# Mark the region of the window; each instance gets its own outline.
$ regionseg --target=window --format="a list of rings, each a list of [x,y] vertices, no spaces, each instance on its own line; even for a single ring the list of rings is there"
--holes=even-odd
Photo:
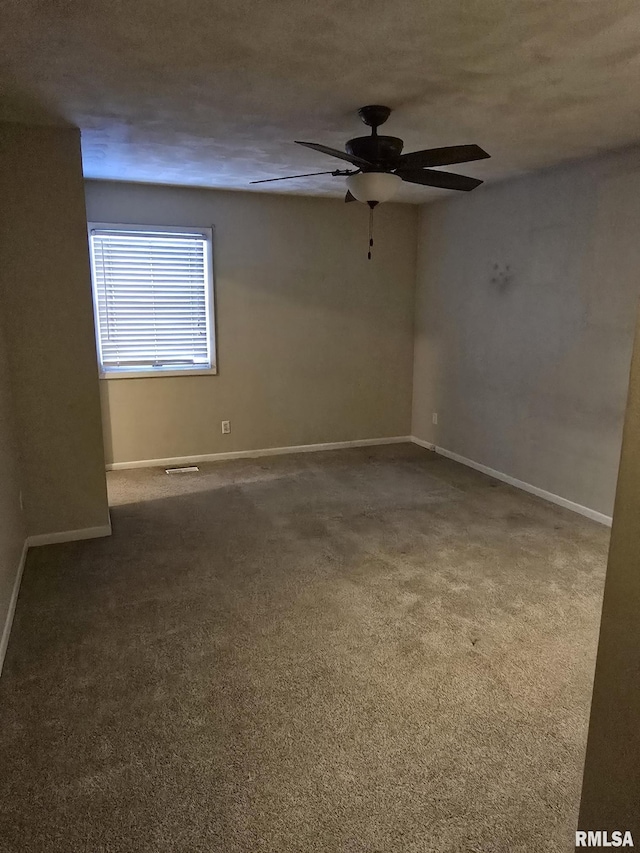
[[[163,376],[190,373],[215,373],[214,308],[212,264],[212,229],[121,225],[89,223],[89,237],[98,356],[101,377]]]

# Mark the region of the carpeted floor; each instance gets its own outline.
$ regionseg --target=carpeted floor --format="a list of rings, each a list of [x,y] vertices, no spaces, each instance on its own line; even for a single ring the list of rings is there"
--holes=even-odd
[[[198,474],[168,476],[158,469],[109,474],[114,536],[106,539],[34,549],[30,552],[0,688],[0,850],[18,853],[343,853],[460,853],[530,853],[572,850],[608,538],[607,529],[414,446],[394,446],[208,464]]]

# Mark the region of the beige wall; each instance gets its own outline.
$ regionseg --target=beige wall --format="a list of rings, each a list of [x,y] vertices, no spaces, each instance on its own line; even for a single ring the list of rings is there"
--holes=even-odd
[[[79,132],[75,129],[35,127],[6,124],[0,128],[0,171],[2,178],[0,268],[0,306],[3,313],[17,431],[22,461],[24,503],[28,534],[35,535],[97,527],[108,523],[97,373],[96,368]]]
[[[640,292],[640,152],[629,152],[551,170],[478,190],[422,209],[419,238],[414,375],[413,434],[496,470],[608,515],[612,512],[637,297]],[[438,412],[438,426],[431,424],[433,412]]]
[[[26,534],[20,503],[20,487],[18,451],[13,420],[13,402],[11,398],[7,357],[2,319],[2,311],[0,306],[0,502],[0,670],[2,665],[5,646],[8,639],[8,630],[7,619]]]
[[[334,200],[97,182],[87,182],[86,193],[89,220],[146,224],[213,226],[219,376],[103,380],[101,386],[107,462],[119,462],[409,434],[411,412],[412,335],[417,209],[407,205],[383,205],[376,211],[374,260],[367,262],[368,212],[365,206]],[[221,435],[221,419],[231,420],[231,435]]]
[[[640,326],[636,336],[626,417],[605,590],[588,740],[579,825],[581,830],[628,830],[633,833],[636,847],[640,841],[640,526],[640,370]]]

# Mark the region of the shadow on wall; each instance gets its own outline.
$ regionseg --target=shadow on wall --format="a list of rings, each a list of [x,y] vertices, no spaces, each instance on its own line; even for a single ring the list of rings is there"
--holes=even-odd
[[[22,83],[18,83],[14,76],[4,68],[2,78],[2,93],[0,97],[0,122],[14,122],[39,125],[50,125],[71,128],[76,126],[59,114],[53,104],[46,103],[39,94],[32,90],[26,89]]]
[[[108,464],[114,457],[112,421],[111,412],[111,402],[108,383],[110,380],[99,380],[103,439],[105,464]],[[112,380],[114,381],[126,381],[135,382],[138,380],[133,379],[129,380]],[[154,379],[154,381],[162,381],[160,380]]]

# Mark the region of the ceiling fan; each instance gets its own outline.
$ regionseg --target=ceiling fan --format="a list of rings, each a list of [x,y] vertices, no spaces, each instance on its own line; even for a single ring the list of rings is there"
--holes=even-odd
[[[347,162],[356,167],[355,170],[345,169],[253,181],[254,184],[328,174],[338,177],[346,177],[347,189],[345,202],[360,201],[368,204],[371,209],[380,202],[388,201],[398,190],[402,182],[454,190],[471,191],[483,182],[479,179],[448,172],[437,171],[432,168],[442,166],[485,159],[491,156],[477,145],[462,145],[429,149],[402,154],[403,140],[395,137],[378,135],[377,128],[387,120],[391,112],[389,107],[378,105],[368,105],[359,109],[358,113],[362,121],[371,128],[371,135],[351,139],[346,143],[344,152],[318,143],[296,141],[296,143]]]

